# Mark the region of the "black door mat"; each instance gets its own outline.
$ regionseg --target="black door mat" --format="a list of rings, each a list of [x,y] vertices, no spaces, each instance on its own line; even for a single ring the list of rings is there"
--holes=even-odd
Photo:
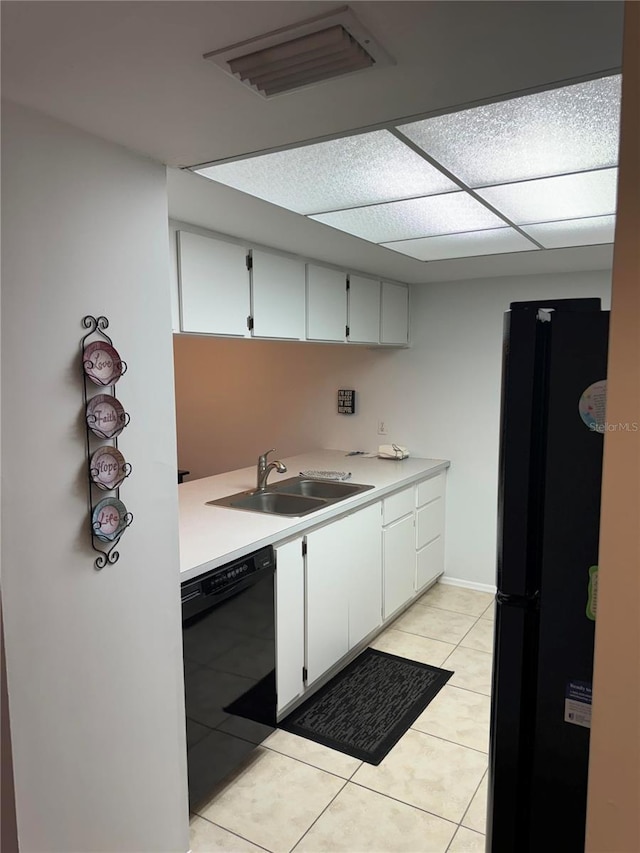
[[[454,673],[394,655],[368,648],[315,694],[279,723],[278,727],[377,766]]]

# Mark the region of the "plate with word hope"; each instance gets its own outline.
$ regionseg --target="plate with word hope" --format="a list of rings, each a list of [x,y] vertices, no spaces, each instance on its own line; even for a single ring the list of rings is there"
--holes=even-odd
[[[90,472],[92,481],[100,488],[104,490],[111,490],[116,489],[130,472],[130,467],[118,449],[111,446],[102,446],[91,457]]]

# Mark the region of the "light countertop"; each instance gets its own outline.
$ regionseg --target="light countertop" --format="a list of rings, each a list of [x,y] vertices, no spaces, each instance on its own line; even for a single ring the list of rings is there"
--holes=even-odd
[[[275,484],[278,480],[297,475],[304,470],[334,470],[351,472],[350,482],[370,485],[374,488],[301,517],[288,517],[206,505],[208,501],[256,488],[256,466],[179,484],[180,577],[181,583],[264,546],[280,543],[356,509],[378,501],[387,494],[447,468],[450,463],[445,460],[413,458],[397,461],[365,456],[347,456],[344,450],[319,450],[297,456],[281,458],[288,468],[286,475],[270,472],[269,482]]]

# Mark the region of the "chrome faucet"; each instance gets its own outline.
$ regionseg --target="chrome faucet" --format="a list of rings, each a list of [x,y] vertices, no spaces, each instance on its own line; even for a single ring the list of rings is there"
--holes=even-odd
[[[275,448],[267,451],[258,457],[257,472],[257,491],[265,491],[267,483],[267,479],[270,472],[274,467],[280,474],[287,472],[287,468],[281,461],[277,460],[271,462],[267,465],[267,457],[270,452],[275,452]]]

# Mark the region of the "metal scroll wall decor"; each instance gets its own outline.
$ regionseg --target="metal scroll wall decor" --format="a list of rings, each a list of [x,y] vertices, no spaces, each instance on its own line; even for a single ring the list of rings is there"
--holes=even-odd
[[[82,321],[83,327],[88,330],[80,343],[82,362],[84,415],[86,430],[89,518],[92,548],[98,553],[93,565],[98,569],[117,562],[120,554],[116,548],[124,532],[134,519],[120,498],[120,486],[131,473],[132,468],[118,448],[118,437],[130,422],[130,417],[116,396],[115,385],[128,369],[106,332],[109,322],[107,317],[86,315]]]

